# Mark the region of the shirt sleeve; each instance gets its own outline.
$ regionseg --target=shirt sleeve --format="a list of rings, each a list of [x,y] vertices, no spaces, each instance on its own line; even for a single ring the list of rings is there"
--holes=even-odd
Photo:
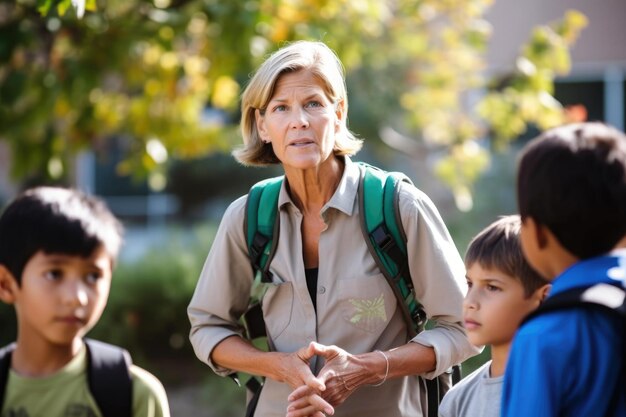
[[[242,197],[231,204],[227,209],[223,217],[199,278],[195,291],[188,307],[188,314],[191,324],[190,341],[198,358],[209,365],[218,375],[225,376],[234,371],[218,366],[210,360],[211,353],[217,344],[226,338],[235,335],[243,335],[243,329],[239,320],[248,305],[253,278],[253,272],[247,254],[243,225],[246,198]]]
[[[164,387],[156,377],[147,371],[139,367],[132,365],[130,369],[133,386],[133,417],[170,417],[170,412],[168,400]]]
[[[407,238],[408,261],[417,299],[422,304],[429,319],[435,323],[434,327],[415,336],[412,341],[433,348],[436,356],[436,367],[434,371],[423,375],[427,378],[433,378],[441,374],[455,364],[460,363],[469,357],[476,355],[480,350],[469,342],[462,324],[462,302],[467,289],[464,264],[452,239],[439,213],[433,203],[424,193],[412,186],[403,184],[400,193],[400,209],[403,225]]]

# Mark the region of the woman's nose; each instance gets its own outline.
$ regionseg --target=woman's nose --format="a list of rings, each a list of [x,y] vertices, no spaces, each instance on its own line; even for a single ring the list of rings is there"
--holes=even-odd
[[[294,130],[295,129],[307,128],[309,125],[308,116],[307,118],[306,112],[302,109],[295,109],[292,114],[293,116],[291,122],[291,126]]]

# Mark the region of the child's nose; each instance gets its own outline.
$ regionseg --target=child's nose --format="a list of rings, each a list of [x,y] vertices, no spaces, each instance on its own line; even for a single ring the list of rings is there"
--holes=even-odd
[[[71,282],[67,283],[64,293],[66,302],[71,305],[79,306],[83,306],[87,304],[88,299],[87,290],[84,283],[79,281],[77,282]]]
[[[477,309],[479,305],[477,299],[477,298],[470,288],[463,301],[463,309],[467,310],[470,309]]]

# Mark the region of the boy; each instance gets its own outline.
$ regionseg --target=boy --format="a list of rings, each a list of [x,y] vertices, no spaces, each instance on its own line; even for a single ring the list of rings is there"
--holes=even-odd
[[[530,265],[552,284],[551,292],[545,303],[571,289],[591,286],[607,293],[595,297],[599,301],[624,301],[623,285],[626,273],[626,250],[615,250],[626,234],[626,135],[599,122],[567,125],[547,131],[531,142],[523,150],[519,164],[517,183],[518,204],[522,222],[521,235],[522,249]],[[626,402],[624,384],[620,374],[624,365],[623,344],[626,337],[620,317],[610,312],[579,306],[534,316],[523,324],[515,337],[506,370],[503,393],[502,416],[563,416],[626,416]],[[611,293],[621,294],[621,300],[606,297]]]
[[[439,411],[439,417],[467,416],[496,417],[500,415],[500,401],[505,367],[514,334],[523,318],[538,306],[545,297],[550,285],[539,276],[527,263],[524,259],[519,238],[521,222],[517,214],[500,218],[482,231],[470,242],[465,258],[467,272],[468,292],[463,303],[465,327],[470,341],[475,345],[490,345],[492,359],[454,386],[443,398]]]
[[[78,191],[51,187],[40,187],[27,190],[9,205],[0,218],[0,300],[15,306],[18,324],[17,340],[10,358],[11,364],[4,396],[3,404],[0,408],[0,416],[102,417],[103,413],[96,404],[88,385],[87,370],[87,349],[82,337],[97,323],[106,304],[111,282],[112,271],[121,242],[121,225],[103,203]],[[132,383],[132,417],[169,417],[169,406],[163,386],[152,374],[132,364],[129,369]]]

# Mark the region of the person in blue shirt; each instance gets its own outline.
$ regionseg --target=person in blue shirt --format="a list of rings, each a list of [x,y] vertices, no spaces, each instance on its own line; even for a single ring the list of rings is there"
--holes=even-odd
[[[521,238],[523,252],[531,266],[553,285],[548,299],[568,289],[602,283],[611,286],[624,286],[626,273],[626,148],[626,134],[604,124],[588,122],[563,126],[546,131],[523,148],[518,168],[517,183],[518,206],[522,221]],[[525,322],[515,336],[505,373],[501,415],[505,417],[582,416],[626,416],[626,393],[620,375],[625,359],[621,353],[626,336],[618,316],[601,311],[582,307],[556,311],[536,316]]]

